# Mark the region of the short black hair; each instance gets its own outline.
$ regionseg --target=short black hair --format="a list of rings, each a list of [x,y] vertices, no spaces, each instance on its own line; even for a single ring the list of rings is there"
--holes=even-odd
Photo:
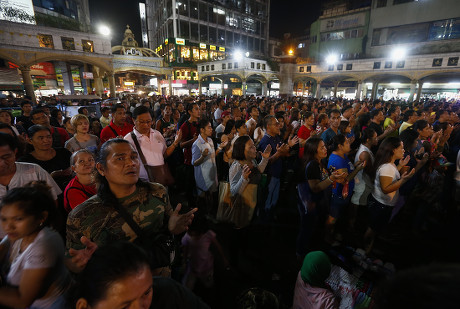
[[[375,109],[371,111],[370,114],[371,119],[373,119],[383,110],[379,109]]]
[[[32,138],[37,132],[42,131],[47,131],[51,133],[50,129],[47,127],[40,125],[34,125],[30,127],[29,127],[27,131],[29,138]]]
[[[198,129],[204,129],[210,122],[211,121],[207,118],[203,118],[199,120],[198,125]]]
[[[235,129],[238,129],[244,125],[245,125],[245,121],[243,120],[239,120],[235,121]]]
[[[125,106],[121,103],[118,103],[114,105],[113,104],[111,109],[112,113],[116,113],[118,109],[120,109],[121,108],[126,110]]]
[[[149,113],[153,120],[153,114],[150,108],[147,107],[143,105],[139,105],[141,106],[136,107],[133,111],[132,115],[134,119],[138,119],[137,118],[139,115]]]
[[[35,118],[34,117],[34,115],[39,114],[41,113],[46,114],[44,110],[45,109],[39,108],[37,108],[33,110],[32,111],[30,115],[31,119]]]
[[[264,120],[264,124],[263,124],[265,129],[266,129],[268,125],[272,118],[273,119],[277,120],[277,118],[275,116],[271,115],[266,115],[268,116],[265,116]]]
[[[99,110],[101,110],[101,114],[102,113],[108,110],[110,111],[110,108],[106,106],[103,107]]]
[[[341,114],[340,110],[336,109],[333,109],[329,111],[328,115],[329,117],[333,114],[336,114],[341,115]]]
[[[13,151],[15,151],[18,147],[18,139],[6,133],[0,132],[0,147],[7,146]]]
[[[22,107],[25,105],[32,105],[32,103],[31,102],[26,100],[22,100],[20,104],[21,108]]]

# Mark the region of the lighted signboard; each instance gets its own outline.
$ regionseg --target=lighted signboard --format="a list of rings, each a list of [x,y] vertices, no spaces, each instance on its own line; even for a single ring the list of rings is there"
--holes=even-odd
[[[200,43],[200,49],[206,49],[206,44],[202,43]]]
[[[185,39],[180,38],[176,38],[175,40],[177,45],[185,45]]]
[[[165,44],[168,44],[169,40],[168,42],[168,39],[165,39]]]
[[[223,47],[219,47],[219,51],[225,52],[225,48]]]
[[[210,50],[216,50],[216,46],[212,45],[210,45]]]
[[[134,82],[130,81],[125,81],[124,84],[126,86],[134,86]]]
[[[34,9],[33,5],[32,0],[0,0],[0,20],[5,20],[13,22],[31,24],[36,24],[35,20]],[[8,16],[3,12],[13,13]]]
[[[91,72],[82,72],[83,76],[83,79],[93,79],[93,73]]]

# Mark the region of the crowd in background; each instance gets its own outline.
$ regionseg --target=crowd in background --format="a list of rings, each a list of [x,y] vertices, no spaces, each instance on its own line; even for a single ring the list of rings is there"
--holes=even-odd
[[[460,200],[460,106],[458,102],[432,101],[413,102],[302,98],[212,97],[145,97],[128,95],[107,106],[81,106],[73,117],[66,117],[64,108],[50,97],[37,104],[25,98],[19,100],[11,97],[0,99],[0,239],[0,257],[3,281],[0,290],[0,306],[16,308],[116,308],[121,304],[138,308],[209,308],[206,304],[192,293],[198,282],[206,288],[214,287],[215,258],[222,260],[225,269],[238,268],[238,252],[246,250],[249,227],[256,222],[274,222],[288,201],[280,199],[280,191],[286,190],[295,194],[299,220],[290,223],[298,228],[296,252],[291,252],[303,263],[294,290],[294,308],[338,308],[338,302],[324,283],[330,271],[330,262],[321,249],[326,244],[333,246],[343,241],[344,235],[351,235],[367,255],[372,255],[375,241],[402,210],[411,209],[414,214],[409,230],[414,233],[426,231],[433,216],[457,217]],[[226,253],[210,225],[216,222],[230,223],[234,237]],[[182,270],[171,279],[172,266],[179,260],[183,265]],[[12,108],[21,108],[21,116],[13,117]]]

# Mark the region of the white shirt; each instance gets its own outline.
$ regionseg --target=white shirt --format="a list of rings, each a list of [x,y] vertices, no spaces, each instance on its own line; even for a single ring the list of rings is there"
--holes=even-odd
[[[202,191],[209,191],[214,192],[217,188],[218,184],[217,173],[217,169],[215,157],[216,156],[212,139],[208,137],[206,142],[200,134],[197,139],[192,146],[192,163],[199,159],[204,149],[208,149],[208,154],[204,161],[199,165],[194,167],[194,174],[197,188],[198,188]]]
[[[70,276],[64,264],[64,258],[65,250],[63,242],[59,234],[55,231],[45,226],[38,234],[32,243],[20,254],[20,247],[22,239],[17,240],[12,246],[10,257],[12,261],[10,269],[8,273],[7,280],[8,284],[15,286],[19,286],[24,270],[49,268],[50,281],[53,282],[46,294],[46,298],[36,299],[29,308],[59,308],[58,303],[63,305],[64,297],[64,293],[70,285]]]
[[[159,131],[150,128],[150,132],[149,136],[144,135],[140,133],[134,128],[133,131],[137,139],[143,154],[146,160],[146,164],[150,166],[160,166],[164,164],[164,154],[167,148],[166,142],[164,138]],[[139,177],[144,180],[148,181],[148,175],[139,156],[140,168],[140,172]],[[128,133],[124,138],[125,140],[129,141],[132,146],[138,151],[131,136],[131,133]]]
[[[376,173],[374,184],[374,189],[372,193],[373,197],[379,202],[385,205],[390,206],[395,206],[396,203],[399,197],[399,189],[393,192],[386,194],[382,191],[380,181],[380,176],[392,177],[392,183],[393,183],[401,178],[400,174],[397,168],[394,163],[388,163],[381,165],[378,169]]]
[[[42,168],[39,165],[31,163],[15,162],[16,167],[16,171],[10,182],[7,186],[0,185],[0,200],[6,195],[9,190],[20,187],[24,186],[32,181],[42,180],[46,182],[51,188],[51,194],[54,200],[56,200],[58,195],[62,193],[62,191],[51,176]],[[4,237],[5,235],[0,225],[0,238]]]

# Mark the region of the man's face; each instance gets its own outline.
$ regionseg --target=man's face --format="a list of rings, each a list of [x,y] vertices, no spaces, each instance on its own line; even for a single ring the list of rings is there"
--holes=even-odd
[[[331,113],[329,120],[329,124],[331,128],[338,129],[340,122],[340,114],[338,113]]]
[[[280,134],[280,125],[277,119],[275,118],[271,118],[269,123],[267,125],[267,131],[271,136],[275,136]]]
[[[31,119],[34,124],[41,125],[48,127],[49,127],[50,123],[49,122],[49,116],[43,112],[35,114],[34,114]]]
[[[29,114],[32,110],[32,105],[30,104],[25,104],[21,107],[22,111],[26,114]]]
[[[109,116],[110,111],[109,110],[106,110],[101,114],[106,118],[110,117]]]
[[[107,180],[111,184],[118,186],[135,186],[139,177],[139,170],[140,166],[137,152],[133,148],[129,143],[121,143],[119,144],[112,144],[108,155],[106,159],[106,167],[103,167],[99,162],[96,166],[98,170]]]
[[[257,108],[253,108],[251,111],[251,117],[257,120],[259,115],[259,112]]]
[[[194,104],[190,113],[191,117],[198,119],[200,114],[200,110],[198,106],[195,104]]]
[[[152,123],[152,118],[150,114],[151,113],[145,113],[137,116],[136,120],[134,121],[135,123],[136,130],[140,132],[142,134],[147,134],[151,131],[150,130]]]
[[[113,115],[113,122],[117,125],[121,126],[124,125],[126,118],[126,110],[123,108],[117,108],[116,112]]]
[[[11,148],[7,145],[3,146],[0,146],[0,175],[9,175],[13,174],[16,170],[15,162],[16,152],[16,151],[11,150]]]

